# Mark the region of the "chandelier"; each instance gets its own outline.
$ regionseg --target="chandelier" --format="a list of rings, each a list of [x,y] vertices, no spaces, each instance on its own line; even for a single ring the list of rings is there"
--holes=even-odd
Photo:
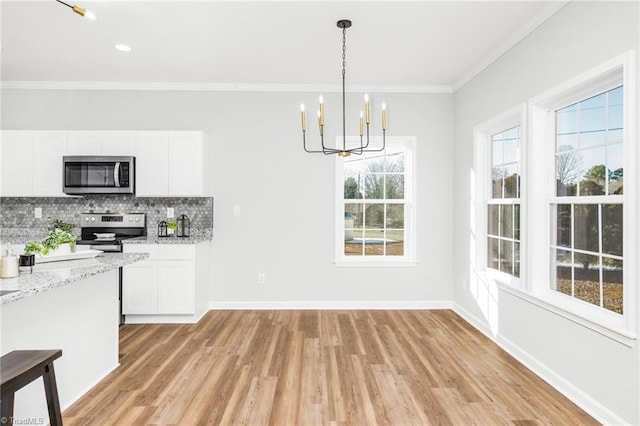
[[[386,106],[385,102],[381,104],[382,114],[382,147],[374,149],[369,147],[370,107],[369,98],[367,94],[364,95],[364,111],[360,111],[359,133],[360,135],[360,145],[354,148],[347,149],[346,142],[346,119],[345,106],[346,102],[345,87],[346,63],[346,29],[352,26],[352,21],[344,19],[337,22],[337,27],[342,29],[342,134],[342,148],[333,148],[325,146],[324,139],[324,105],[322,96],[319,97],[319,108],[317,112],[319,132],[322,150],[313,150],[307,148],[306,139],[306,114],[304,104],[301,104],[301,114],[303,145],[305,151],[309,153],[322,153],[326,155],[337,154],[338,156],[345,157],[355,154],[360,155],[365,152],[378,152],[384,150],[385,146],[385,136],[387,124]],[[364,136],[366,132],[366,143]]]
[[[71,5],[65,2],[60,0],[56,0],[57,2],[62,4],[70,8],[77,14],[85,18],[90,21],[95,21],[97,20],[97,16],[93,13],[90,11],[84,8],[75,5]]]

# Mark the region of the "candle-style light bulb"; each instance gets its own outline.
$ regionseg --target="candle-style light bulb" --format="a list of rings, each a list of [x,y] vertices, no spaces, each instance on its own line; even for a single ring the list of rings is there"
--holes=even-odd
[[[365,107],[365,118],[366,124],[369,124],[370,122],[370,112],[369,95],[367,94],[364,95]]]
[[[305,108],[304,104],[302,104],[300,105],[301,113],[301,120],[302,130],[303,132],[306,131],[306,119]]]
[[[363,111],[360,111],[360,119],[359,123],[360,127],[359,128],[360,132],[360,136],[362,137],[364,132],[364,115]]]
[[[320,116],[319,114],[320,124],[323,125],[324,125],[324,111],[323,96],[319,96],[319,110]]]
[[[318,122],[319,130],[321,137],[323,134],[323,124],[321,121],[321,113],[319,109],[317,112]]]
[[[65,3],[62,3],[72,8],[73,12],[74,12],[81,16],[90,21],[97,21],[97,15],[96,15],[92,12],[84,8],[74,5],[72,6]]]
[[[387,118],[386,107],[386,103],[382,103],[381,105],[382,111],[382,129],[385,130],[386,130],[387,126]]]

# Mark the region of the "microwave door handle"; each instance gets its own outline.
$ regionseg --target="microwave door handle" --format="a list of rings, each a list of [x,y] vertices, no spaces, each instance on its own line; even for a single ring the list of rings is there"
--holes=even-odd
[[[114,171],[114,181],[115,187],[120,187],[119,175],[120,173],[120,162],[116,162],[115,164]]]

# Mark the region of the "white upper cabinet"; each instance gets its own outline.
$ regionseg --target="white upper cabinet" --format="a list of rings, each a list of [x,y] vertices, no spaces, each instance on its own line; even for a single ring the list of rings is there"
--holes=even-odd
[[[133,155],[134,149],[134,131],[73,131],[68,133],[68,155]]]
[[[62,156],[67,155],[81,155],[96,156],[103,155],[136,156],[136,196],[204,196],[204,162],[206,157],[203,132],[195,131],[2,131],[0,186],[2,196],[62,196]]]
[[[67,133],[63,131],[44,131],[40,132],[34,132],[33,139],[33,196],[65,196],[62,191],[63,173],[62,160],[63,156],[67,154]]]
[[[101,132],[95,131],[75,131],[71,132],[68,132],[67,140],[68,148],[68,155],[101,155]]]
[[[129,156],[134,155],[135,149],[135,132],[131,131],[102,131],[101,147],[101,151],[100,155],[106,155]]]
[[[196,131],[191,132],[187,131],[169,132],[169,195],[176,196],[200,196],[204,195],[203,180],[203,162],[204,158],[203,149],[203,133]]]
[[[3,131],[0,142],[1,168],[1,196],[21,196],[27,194],[31,194],[33,182],[33,132],[25,131]]]
[[[172,132],[152,131],[144,132],[136,132],[135,140],[136,170],[136,196],[204,196],[203,185],[204,178],[203,173],[203,133],[198,131],[180,131]]]
[[[135,139],[136,173],[136,196],[164,196],[168,195],[169,185],[169,175],[168,171],[169,157],[169,133],[160,131],[143,131],[136,132]]]

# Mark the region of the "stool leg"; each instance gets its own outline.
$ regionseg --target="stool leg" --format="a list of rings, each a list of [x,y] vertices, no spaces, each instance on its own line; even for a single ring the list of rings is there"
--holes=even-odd
[[[44,372],[43,377],[46,397],[48,408],[50,426],[61,426],[63,425],[58,395],[53,362],[52,362],[44,367]]]
[[[2,425],[11,425],[12,423],[11,418],[13,417],[14,403],[14,394],[13,392],[8,395],[2,395],[1,406],[1,412],[0,417],[4,419],[7,422]]]

